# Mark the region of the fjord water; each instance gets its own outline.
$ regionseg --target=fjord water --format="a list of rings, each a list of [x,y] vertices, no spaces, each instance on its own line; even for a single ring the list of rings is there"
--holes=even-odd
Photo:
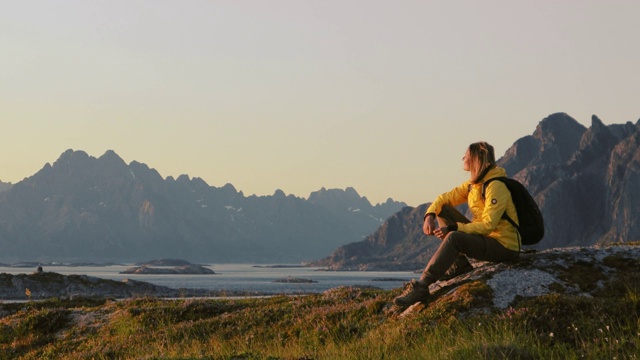
[[[292,266],[276,267],[269,265],[237,264],[218,264],[206,266],[216,273],[211,275],[172,275],[162,274],[155,275],[119,274],[134,265],[84,266],[43,266],[44,272],[54,272],[66,275],[86,275],[105,279],[118,280],[130,279],[178,289],[204,289],[216,291],[244,291],[274,294],[315,293],[322,292],[332,288],[343,286],[370,286],[388,290],[402,286],[406,282],[415,277],[411,272],[385,271],[323,271],[317,268],[299,267]],[[0,267],[0,273],[18,274],[23,273],[32,273],[37,269],[33,268]],[[315,281],[312,283],[298,283],[276,282],[289,278],[303,279]]]

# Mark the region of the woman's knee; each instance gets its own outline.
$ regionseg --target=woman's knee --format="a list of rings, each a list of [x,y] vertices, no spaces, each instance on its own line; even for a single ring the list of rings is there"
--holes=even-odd
[[[459,251],[464,247],[465,234],[459,231],[452,231],[447,234],[447,235],[443,241],[447,243],[450,246],[454,248]]]

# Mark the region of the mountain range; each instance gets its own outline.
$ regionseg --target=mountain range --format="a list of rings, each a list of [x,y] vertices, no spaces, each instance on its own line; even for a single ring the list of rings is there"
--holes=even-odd
[[[592,116],[591,126],[587,128],[565,113],[555,113],[542,120],[531,135],[518,139],[497,162],[499,166],[504,167],[509,175],[523,183],[531,193],[540,207],[545,223],[545,235],[541,242],[532,248],[540,250],[557,247],[586,246],[602,243],[622,243],[640,240],[640,121],[633,123],[606,125],[596,116]],[[440,244],[440,239],[422,234],[423,216],[429,204],[424,204],[414,208],[408,206],[392,216],[375,232],[361,241],[341,246],[329,256],[312,264],[335,269],[395,269],[414,270],[423,268]]]
[[[341,245],[362,239],[377,229],[387,217],[407,205],[389,198],[385,203],[373,205],[353,189],[322,189],[303,199],[278,190],[271,196],[245,196],[230,184],[219,188],[208,185],[203,179],[186,176],[162,178],[156,170],[136,161],[127,164],[111,149],[96,159],[83,151],[66,150],[53,164],[47,164],[36,174],[6,188],[0,195],[0,261],[11,262],[28,260],[117,262],[138,261],[169,257],[201,262],[254,262],[258,263],[295,262],[323,257]]]

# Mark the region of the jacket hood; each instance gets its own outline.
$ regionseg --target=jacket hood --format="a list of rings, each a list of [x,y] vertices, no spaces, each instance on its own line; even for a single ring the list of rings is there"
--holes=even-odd
[[[478,182],[482,183],[489,179],[497,177],[506,177],[507,175],[506,171],[503,167],[495,166],[486,173],[485,176]]]

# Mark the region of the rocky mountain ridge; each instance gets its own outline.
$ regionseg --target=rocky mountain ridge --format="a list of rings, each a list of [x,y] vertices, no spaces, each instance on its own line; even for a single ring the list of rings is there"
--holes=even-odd
[[[379,227],[386,217],[407,204],[390,200],[383,204],[371,205],[366,198],[361,198],[354,189],[340,190],[320,190],[307,200],[277,191],[271,196],[245,196],[230,184],[218,188],[208,185],[204,180],[183,175],[163,179],[158,172],[145,164],[134,161],[127,165],[114,151],[107,151],[97,159],[82,151],[67,150],[52,164],[46,164],[40,171],[0,194],[0,261],[11,262],[28,260],[135,261],[151,258],[176,257],[198,262],[212,261],[273,263],[278,262],[297,262],[327,255],[340,245],[363,238]]]
[[[596,116],[592,117],[591,127],[586,128],[564,112],[551,115],[540,122],[533,134],[517,140],[498,161],[498,165],[504,167],[510,176],[520,181],[528,188],[540,207],[545,221],[545,236],[539,244],[533,247],[538,250],[570,246],[589,246],[593,244],[637,241],[640,237],[640,144],[640,121],[633,123],[606,125]],[[354,269],[369,270],[378,269],[413,270],[423,268],[441,243],[436,237],[422,235],[423,216],[429,203],[416,208],[408,207],[393,215],[375,232],[362,241],[342,246],[331,255],[312,264],[333,269]]]

